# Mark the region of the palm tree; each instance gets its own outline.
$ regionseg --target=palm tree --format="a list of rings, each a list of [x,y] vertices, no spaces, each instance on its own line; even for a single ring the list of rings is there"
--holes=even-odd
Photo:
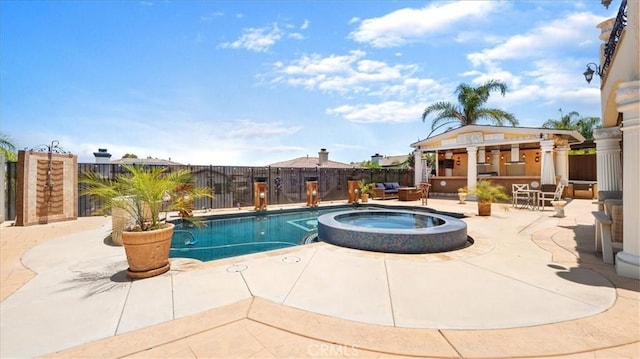
[[[585,139],[593,139],[593,131],[600,123],[600,118],[596,117],[580,117],[579,113],[575,111],[572,111],[563,116],[562,109],[559,109],[561,115],[559,120],[549,119],[543,123],[542,128],[548,128],[566,130],[575,130],[581,133]]]
[[[559,109],[561,115],[559,120],[549,119],[543,123],[542,127],[545,128],[564,130],[576,130],[576,121],[573,120],[574,117],[578,117],[579,113],[575,111],[571,111],[565,115],[562,114],[562,109]]]
[[[593,139],[593,129],[600,127],[600,117],[583,117],[578,120],[576,124],[577,126],[577,130],[584,136],[587,141]]]
[[[463,83],[458,86],[455,91],[458,97],[458,105],[443,101],[437,102],[427,107],[422,114],[422,120],[425,121],[428,115],[435,113],[436,115],[432,122],[431,131],[428,137],[442,127],[449,125],[449,129],[475,124],[479,121],[485,119],[498,126],[504,126],[505,122],[515,126],[519,123],[514,115],[500,109],[482,107],[488,100],[491,92],[498,90],[503,97],[508,90],[507,85],[503,82],[496,80],[490,80],[477,87],[473,87],[467,84]]]
[[[16,161],[17,159],[16,151],[16,147],[11,137],[3,133],[0,133],[0,154],[4,155],[5,159],[8,161]]]

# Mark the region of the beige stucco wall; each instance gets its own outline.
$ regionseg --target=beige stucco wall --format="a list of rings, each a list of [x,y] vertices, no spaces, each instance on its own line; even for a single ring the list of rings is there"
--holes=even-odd
[[[628,21],[617,47],[607,74],[602,78],[601,89],[602,113],[603,127],[611,127],[616,125],[618,113],[617,104],[615,100],[616,92],[620,84],[627,81],[640,79],[640,31],[638,21],[638,15],[640,12],[640,1],[632,0],[627,2]]]

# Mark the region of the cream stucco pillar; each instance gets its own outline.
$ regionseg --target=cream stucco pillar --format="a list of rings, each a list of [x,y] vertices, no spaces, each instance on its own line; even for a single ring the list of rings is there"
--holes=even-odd
[[[496,173],[499,177],[500,173],[500,150],[491,150],[492,162],[492,171]]]
[[[478,159],[477,163],[479,164],[483,164],[486,163],[485,158],[486,160],[485,155],[486,157],[485,147],[479,147],[478,152]]]
[[[475,146],[471,146],[466,148],[468,157],[467,168],[467,189],[471,189],[476,187],[477,179],[477,152],[478,148]],[[474,200],[475,196],[470,194],[468,199]]]
[[[623,173],[623,183],[624,187],[623,196],[623,250],[617,253],[615,262],[617,275],[640,279],[640,187],[637,182],[640,176],[640,80],[621,83],[616,93],[616,102],[618,106],[618,111],[623,114],[622,128],[623,138],[623,154],[624,158]]]
[[[541,184],[555,184],[555,167],[553,159],[553,150],[554,144],[553,140],[540,140],[541,160],[541,164],[540,162],[541,170]]]
[[[518,162],[520,161],[519,150],[519,144],[512,144],[511,147],[511,154],[510,161],[513,162]]]
[[[445,168],[445,176],[450,177],[452,176],[452,168]],[[448,160],[452,159],[453,155],[453,153],[449,151],[448,151],[446,152],[445,153],[445,159],[449,159]]]
[[[419,148],[414,151],[414,185],[416,186],[420,183],[427,179],[423,178],[424,175],[424,171],[422,157],[422,152]]]
[[[569,147],[567,139],[562,139],[555,142],[556,146],[555,151],[556,151],[555,162],[555,168],[556,176],[559,177],[562,183],[567,183],[569,179],[569,162],[568,158],[569,152]]]
[[[611,127],[607,128],[595,129],[593,133],[596,145],[597,176],[598,188],[599,191],[617,191],[622,190],[622,173],[620,141],[622,137],[622,133],[618,127]]]

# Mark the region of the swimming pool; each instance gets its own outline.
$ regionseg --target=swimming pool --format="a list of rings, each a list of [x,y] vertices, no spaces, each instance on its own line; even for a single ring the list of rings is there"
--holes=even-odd
[[[264,214],[251,214],[218,216],[204,220],[205,227],[197,228],[190,228],[177,223],[173,237],[170,253],[170,257],[191,258],[206,261],[296,246],[316,238],[317,228],[317,217],[323,214],[353,208],[353,206],[333,206],[320,208],[306,208],[268,212]],[[373,207],[359,207],[369,209]]]
[[[317,241],[318,216],[328,213],[349,210],[360,210],[367,211],[385,209],[407,209],[402,206],[381,206],[369,205],[365,206],[341,205],[334,206],[273,211],[259,214],[253,213],[218,215],[203,219],[205,226],[200,228],[188,227],[177,220],[170,251],[170,258],[191,258],[203,261],[207,261],[290,247]],[[465,216],[457,213],[443,213],[448,215],[460,218]],[[427,208],[411,208],[425,212],[433,212]]]

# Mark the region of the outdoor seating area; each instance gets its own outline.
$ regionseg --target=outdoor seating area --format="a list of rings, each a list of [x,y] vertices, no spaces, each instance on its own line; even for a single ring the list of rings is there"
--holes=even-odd
[[[563,183],[559,182],[556,186],[554,191],[550,192],[539,189],[530,189],[528,184],[512,184],[512,207],[522,209],[527,209],[544,211],[547,206],[552,206],[557,209],[558,205],[556,203],[562,200],[564,191],[566,186]]]

